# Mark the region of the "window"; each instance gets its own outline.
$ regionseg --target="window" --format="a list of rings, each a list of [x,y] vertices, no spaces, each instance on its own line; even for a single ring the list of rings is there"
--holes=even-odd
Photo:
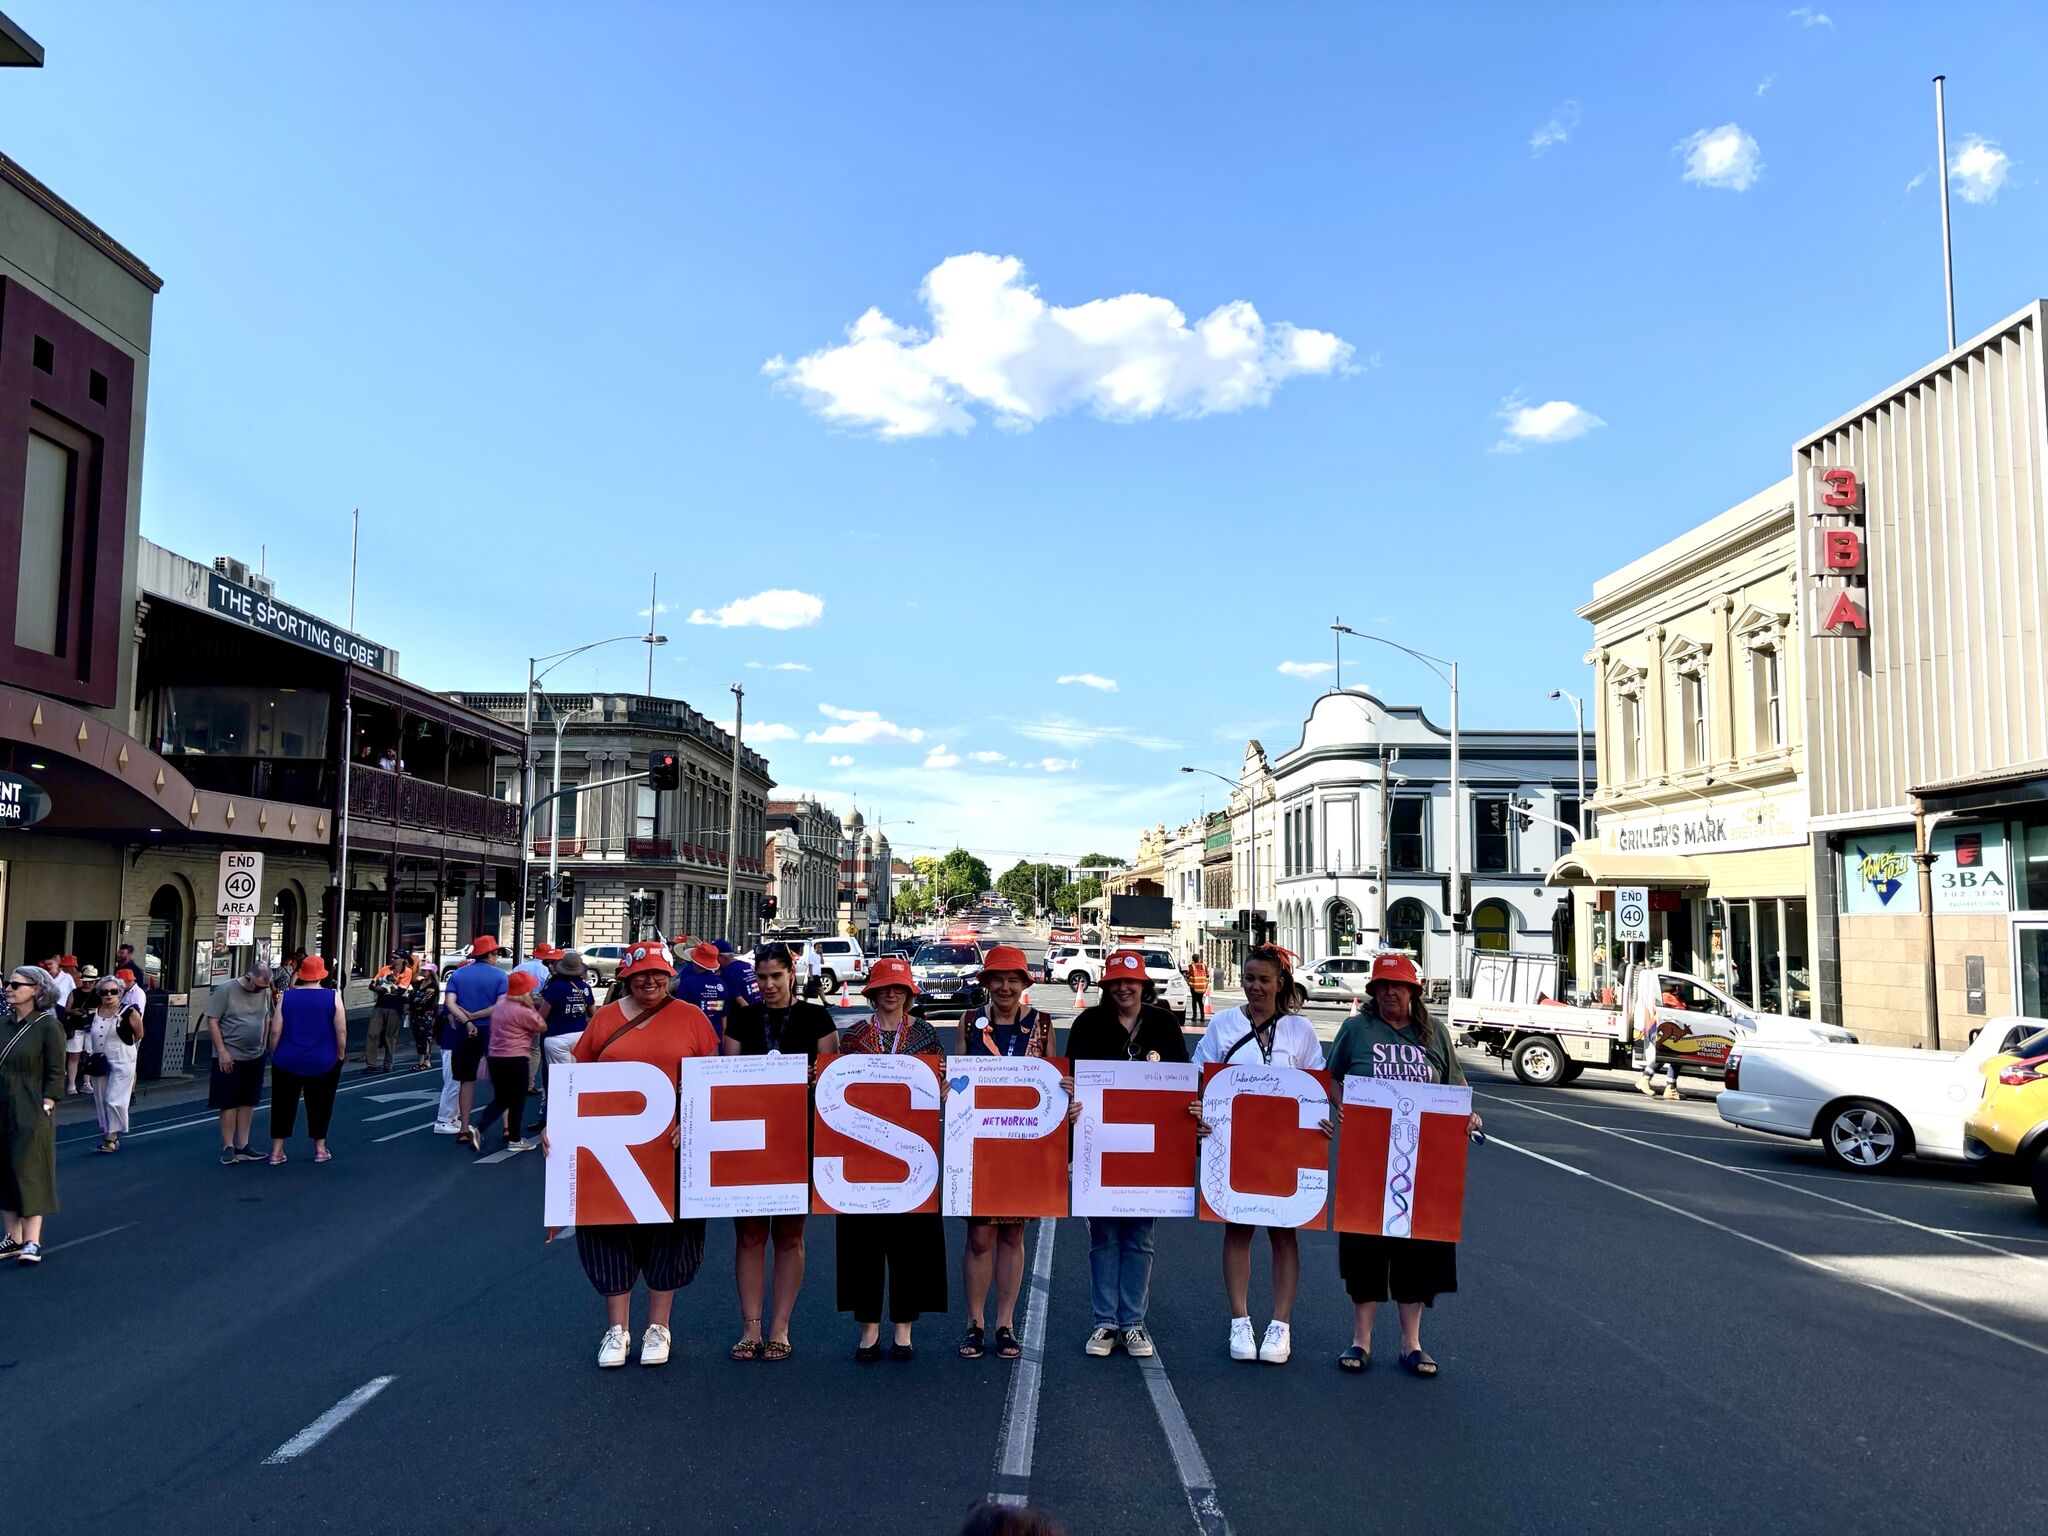
[[[1488,795],[1474,797],[1474,830],[1473,861],[1475,872],[1505,872],[1512,868],[1512,831],[1511,808],[1508,797]]]
[[[1696,667],[1679,674],[1680,720],[1682,734],[1682,763],[1686,769],[1703,769],[1711,760],[1708,733],[1707,695],[1703,668]]]
[[[1511,947],[1511,938],[1514,926],[1511,909],[1504,903],[1490,899],[1480,904],[1473,915],[1472,923],[1475,948],[1484,951],[1507,952]]]
[[[1632,693],[1622,696],[1619,700],[1621,747],[1621,782],[1628,783],[1638,782],[1643,777],[1644,767],[1643,740],[1643,711],[1640,697]]]
[[[1756,750],[1763,751],[1785,746],[1786,740],[1784,712],[1782,655],[1775,645],[1752,650],[1752,680],[1755,712],[1754,725]]]
[[[1420,955],[1429,914],[1420,901],[1410,898],[1404,898],[1392,904],[1388,909],[1382,947]]]
[[[1391,817],[1388,844],[1388,864],[1392,871],[1421,871],[1428,867],[1425,832],[1425,813],[1428,803],[1426,798],[1419,796],[1396,796],[1391,803]]]
[[[224,686],[172,686],[161,689],[156,696],[158,750],[167,756],[200,756],[325,759],[328,749],[329,694],[320,690]]]
[[[643,783],[635,785],[635,837],[651,840],[656,836],[657,816],[657,791]]]
[[[1556,802],[1556,819],[1577,831],[1580,826],[1582,803],[1576,795],[1558,795]],[[1559,828],[1557,832],[1557,852],[1560,857],[1567,853],[1578,840],[1574,835]]]
[[[52,656],[63,654],[63,607],[68,584],[67,530],[76,489],[77,456],[66,446],[38,432],[29,433],[18,561],[14,645]]]

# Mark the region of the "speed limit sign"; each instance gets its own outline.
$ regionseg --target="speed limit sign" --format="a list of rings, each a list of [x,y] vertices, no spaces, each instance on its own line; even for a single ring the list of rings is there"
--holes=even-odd
[[[1615,890],[1616,940],[1648,942],[1649,936],[1649,893],[1646,887],[1620,887]]]

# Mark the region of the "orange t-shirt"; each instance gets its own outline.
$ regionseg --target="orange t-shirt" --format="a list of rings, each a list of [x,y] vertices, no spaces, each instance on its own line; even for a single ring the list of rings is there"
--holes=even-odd
[[[720,1043],[708,1017],[695,1005],[673,997],[628,1025],[624,998],[604,1005],[592,1016],[571,1053],[577,1062],[612,1061],[641,1061],[661,1067],[673,1084],[679,1082],[679,1064],[684,1057],[718,1055]]]

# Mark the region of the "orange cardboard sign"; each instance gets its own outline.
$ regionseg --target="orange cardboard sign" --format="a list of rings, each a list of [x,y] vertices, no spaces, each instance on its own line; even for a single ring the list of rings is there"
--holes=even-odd
[[[681,1063],[677,1214],[684,1217],[802,1214],[809,1209],[810,1148],[809,1063],[804,1055],[688,1057]]]
[[[826,1059],[816,1083],[811,1210],[817,1213],[862,1214],[902,1214],[938,1211],[941,1196],[939,1057],[841,1053]]]
[[[943,1214],[966,1216],[1064,1216],[1068,1210],[1067,1128],[1068,1096],[1061,1083],[1066,1064],[1061,1060],[977,1055],[946,1058]]]
[[[551,1068],[547,1166],[544,1179],[544,1221],[549,1227],[662,1223],[673,1220],[678,1166],[669,1138],[677,1116],[676,1088],[662,1068],[644,1062],[563,1063]]]
[[[1340,1138],[1334,1224],[1339,1231],[1457,1242],[1461,1236],[1472,1091],[1468,1087],[1351,1076],[1344,1083],[1344,1114]]]
[[[1074,1063],[1072,1073],[1080,1115],[1074,1126],[1071,1207],[1075,1216],[1126,1217],[1191,1217],[1197,1214],[1197,1122],[1186,1112],[1199,1090],[1199,1070],[1192,1063],[1095,1061]]]
[[[1330,1189],[1330,1141],[1318,1127],[1330,1114],[1328,1073],[1281,1065],[1209,1065],[1204,1066],[1203,1118],[1212,1129],[1200,1152],[1199,1213],[1204,1220],[1277,1227],[1325,1227]]]

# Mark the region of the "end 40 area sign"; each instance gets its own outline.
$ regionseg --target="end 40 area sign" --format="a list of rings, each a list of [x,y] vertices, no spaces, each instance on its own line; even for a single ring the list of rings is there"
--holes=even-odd
[[[220,856],[217,890],[217,908],[224,932],[224,942],[230,946],[242,946],[254,943],[254,928],[261,904],[263,854],[254,852],[226,850]]]

